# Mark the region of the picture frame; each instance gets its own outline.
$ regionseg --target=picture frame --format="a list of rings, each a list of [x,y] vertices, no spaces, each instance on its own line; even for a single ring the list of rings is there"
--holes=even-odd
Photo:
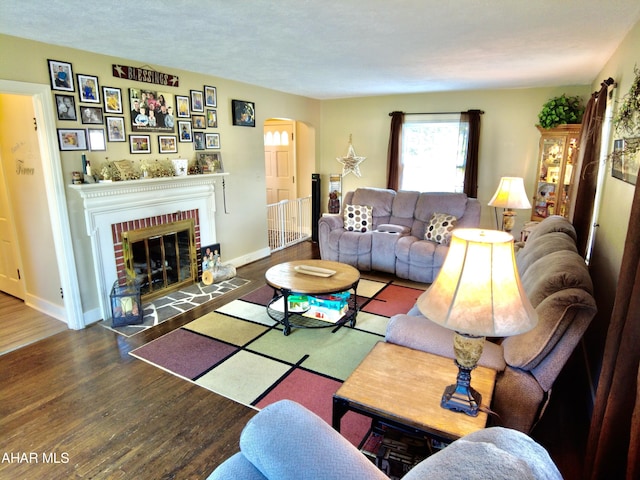
[[[130,88],[129,91],[131,132],[140,133],[156,132],[164,134],[170,134],[175,133],[174,119],[172,109],[174,94],[163,91],[154,90],[151,88]]]
[[[57,129],[60,151],[80,151],[87,150],[87,141],[86,130],[82,129]]]
[[[177,145],[177,136],[173,135],[159,135],[158,137],[159,149],[159,153],[177,153],[178,150]]]
[[[218,133],[206,133],[205,136],[205,148],[208,149],[220,149],[220,134]]]
[[[193,132],[194,149],[197,150],[205,150],[205,134],[206,133],[198,131]]]
[[[176,95],[176,116],[179,118],[188,118],[191,116],[189,104],[189,96],[180,96]]]
[[[204,85],[204,95],[205,101],[204,105],[207,107],[217,107],[217,87]]]
[[[202,91],[194,90],[190,90],[191,102],[191,112],[204,112],[204,97]]]
[[[206,120],[204,115],[192,115],[191,119],[192,121],[192,128],[194,129],[198,129],[202,130],[206,129]]]
[[[52,90],[56,90],[70,92],[75,92],[73,71],[71,63],[48,59],[48,64],[50,80]]]
[[[119,88],[103,86],[102,91],[103,89],[104,111],[105,113],[114,114],[123,114],[123,107],[121,89]]]
[[[238,126],[255,127],[255,103],[241,100],[232,100],[232,117],[233,125]]]
[[[82,106],[81,104],[80,109],[81,124],[98,124],[102,125],[104,122],[103,111],[101,107]]]
[[[179,142],[183,143],[192,142],[193,140],[192,130],[192,126],[191,121],[178,121]]]
[[[206,111],[207,127],[210,128],[218,128],[217,110],[213,109],[207,109]]]
[[[224,173],[224,169],[220,152],[208,152],[206,153],[200,153],[196,154],[196,163],[198,167],[202,173]]]
[[[614,140],[613,151],[611,155],[612,159],[612,169],[611,173],[613,177],[633,185],[637,185],[638,174],[640,163],[640,137],[634,137]]]
[[[57,115],[58,120],[65,121],[77,121],[77,114],[75,102],[75,97],[72,95],[65,95],[55,94],[56,105]]]
[[[88,135],[89,150],[94,151],[105,151],[106,147],[105,134],[104,129],[94,129],[90,128],[86,130]]]
[[[200,251],[201,259],[201,265],[203,272],[207,270],[213,269],[217,268],[220,264],[220,243],[216,243],[210,245],[201,247]]]
[[[125,133],[124,117],[105,117],[106,124],[107,130],[107,140],[110,142],[126,142]]]
[[[150,136],[146,135],[133,134],[129,136],[130,154],[140,154],[151,153]]]
[[[98,79],[96,76],[87,75],[83,74],[77,74],[77,79],[80,102],[89,103],[100,103],[100,93]]]

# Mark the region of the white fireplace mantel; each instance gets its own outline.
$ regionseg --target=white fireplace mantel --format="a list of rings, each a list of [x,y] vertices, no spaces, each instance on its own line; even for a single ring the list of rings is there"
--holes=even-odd
[[[109,294],[113,284],[117,277],[112,230],[112,224],[195,209],[199,212],[201,243],[205,245],[216,243],[215,216],[215,181],[228,173],[218,174],[192,175],[90,184],[71,185],[70,188],[82,196],[87,233],[91,237],[92,254],[103,319],[111,318]]]

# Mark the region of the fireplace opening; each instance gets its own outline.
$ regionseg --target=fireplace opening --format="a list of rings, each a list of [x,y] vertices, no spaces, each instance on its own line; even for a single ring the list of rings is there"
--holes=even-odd
[[[197,276],[197,253],[194,223],[193,218],[129,231],[122,233],[122,243],[125,268],[128,280],[134,280],[139,287],[143,301],[153,299],[178,289],[195,283]]]

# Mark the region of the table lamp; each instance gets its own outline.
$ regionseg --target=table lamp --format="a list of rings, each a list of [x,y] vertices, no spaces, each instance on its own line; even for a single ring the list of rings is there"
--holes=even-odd
[[[524,188],[523,178],[519,177],[502,177],[499,185],[494,195],[488,204],[490,206],[499,207],[504,209],[503,214],[503,218],[502,229],[507,232],[511,232],[514,226],[516,213],[512,209],[525,209],[532,208]]]
[[[457,229],[453,231],[448,253],[442,268],[432,285],[418,298],[417,305],[422,314],[430,320],[456,332],[453,339],[455,362],[459,369],[456,384],[446,387],[441,402],[441,407],[476,417],[482,400],[481,394],[471,387],[471,372],[475,367],[482,353],[486,336],[501,337],[523,333],[533,328],[537,322],[537,315],[523,289],[515,262],[512,236],[506,232],[478,229]]]

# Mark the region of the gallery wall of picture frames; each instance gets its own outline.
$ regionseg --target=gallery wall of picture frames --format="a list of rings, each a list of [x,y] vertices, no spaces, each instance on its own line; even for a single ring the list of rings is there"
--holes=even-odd
[[[51,88],[54,92],[54,102],[58,121],[78,124],[83,127],[57,128],[60,151],[107,151],[109,143],[128,142],[130,155],[178,153],[178,143],[192,143],[195,151],[217,150],[221,148],[220,133],[209,130],[218,128],[218,118],[217,87],[203,84],[202,89],[191,89],[182,94],[172,92],[166,85],[146,84],[140,87],[137,83],[126,89],[112,86],[101,85],[98,76],[87,73],[75,73],[71,62],[47,59]],[[207,156],[209,162],[196,158],[196,165],[206,166],[207,171],[221,171],[220,151]],[[239,117],[248,126],[248,116]]]

